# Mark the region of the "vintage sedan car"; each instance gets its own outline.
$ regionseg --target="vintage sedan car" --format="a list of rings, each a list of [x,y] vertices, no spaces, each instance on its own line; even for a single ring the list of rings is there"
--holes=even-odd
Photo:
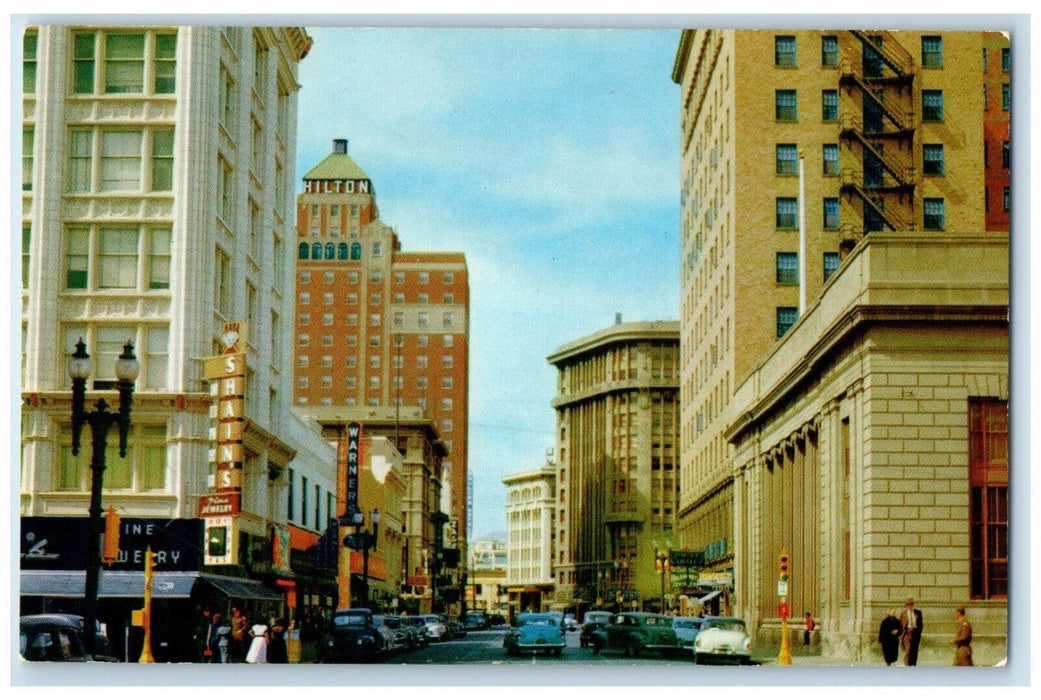
[[[693,655],[694,642],[697,635],[700,630],[702,618],[698,617],[677,616],[672,618],[672,626],[677,638],[677,648],[685,655]]]
[[[373,623],[384,640],[384,649],[389,652],[410,648],[412,645],[410,641],[411,635],[402,623],[399,616],[382,614],[373,616]]]
[[[377,662],[382,659],[383,640],[373,621],[371,610],[364,608],[339,609],[333,613],[329,630],[322,645],[321,660],[326,663],[355,663],[359,662],[372,663]]]
[[[433,641],[442,641],[447,639],[447,628],[438,615],[422,615],[421,617],[427,629],[428,638]]]
[[[635,656],[652,651],[667,654],[674,653],[677,647],[677,639],[669,616],[653,613],[627,612],[615,615],[609,624],[594,632],[591,640],[594,653],[598,654],[605,650],[621,651],[627,656]]]
[[[95,652],[91,655],[87,650],[82,616],[69,614],[52,613],[21,616],[19,620],[19,654],[27,661],[88,662],[117,662],[116,658],[110,655],[108,639],[99,632],[96,637]]]
[[[583,648],[591,643],[593,633],[597,630],[602,629],[605,625],[609,623],[612,617],[612,613],[608,611],[588,611],[584,614],[580,634],[580,646]]]
[[[426,623],[422,616],[403,616],[401,619],[404,625],[412,631],[419,647],[426,647],[430,642],[430,637]]]
[[[490,625],[483,612],[468,612],[463,622],[463,625],[466,630],[482,630],[487,629]]]
[[[564,633],[560,626],[558,617],[550,613],[523,613],[515,616],[515,625],[505,634],[503,644],[508,655],[514,655],[522,653],[535,653],[544,652],[562,656],[565,645]]]
[[[704,617],[700,629],[695,638],[693,651],[696,663],[708,663],[714,661],[744,664],[749,662],[751,657],[751,640],[744,620],[732,617]]]

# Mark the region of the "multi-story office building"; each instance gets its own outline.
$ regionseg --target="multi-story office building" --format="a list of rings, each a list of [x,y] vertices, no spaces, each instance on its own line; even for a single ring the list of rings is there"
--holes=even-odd
[[[538,469],[508,476],[502,480],[506,486],[507,562],[504,585],[508,598],[509,610],[513,612],[543,611],[550,608],[555,587],[553,572],[553,559],[555,548],[554,520],[557,509],[555,494],[556,467],[551,461]]]
[[[470,556],[469,567],[468,591],[469,599],[468,608],[490,614],[500,614],[505,616],[508,605],[504,590],[502,586],[505,580],[508,555],[506,542],[501,540],[476,540],[470,542],[469,552]]]
[[[140,361],[126,459],[119,457],[112,430],[104,475],[103,507],[114,506],[124,519],[123,561],[114,566],[139,585],[144,546],[165,552],[155,571],[188,582],[169,599],[157,592],[153,653],[161,660],[189,660],[193,605],[229,603],[220,581],[203,573],[202,500],[214,491],[214,400],[204,367],[206,358],[223,353],[225,324],[242,321],[246,369],[242,402],[241,479],[226,512],[234,523],[229,546],[235,565],[206,569],[238,578],[240,599],[259,609],[323,601],[321,592],[296,587],[290,567],[288,527],[323,523],[334,484],[334,454],[317,432],[291,415],[291,363],[293,239],[292,173],[295,157],[297,65],[310,49],[310,38],[301,27],[39,26],[25,32],[23,82],[22,462],[20,488],[24,546],[38,553],[41,538],[56,551],[22,559],[23,611],[77,608],[83,589],[83,531],[91,483],[89,430],[78,457],[71,452],[71,392],[66,360],[81,337],[94,361],[87,383],[89,409],[100,394],[114,404],[111,388],[117,356],[129,339]],[[110,588],[102,576],[99,609],[115,648],[123,651],[130,608],[140,607],[140,597]],[[315,489],[293,493],[289,474],[306,480]],[[284,594],[257,582],[289,587]],[[53,569],[37,577],[34,566]]]
[[[682,98],[681,370],[682,464],[679,525],[683,545],[706,552],[707,567],[733,578],[740,613],[767,626],[777,621],[777,588],[769,586],[781,549],[793,554],[793,579],[808,586],[793,594],[794,610],[816,613],[827,649],[838,657],[869,648],[871,628],[885,607],[900,607],[909,593],[942,615],[958,602],[981,601],[978,617],[1002,617],[1006,534],[1000,514],[1007,503],[1007,478],[998,449],[984,496],[993,499],[987,515],[959,498],[942,496],[964,477],[964,494],[970,490],[970,417],[983,410],[998,442],[1006,439],[997,424],[1007,401],[1007,322],[1007,275],[992,277],[991,264],[1007,265],[1008,234],[987,211],[991,176],[984,163],[985,145],[1002,129],[984,123],[1008,118],[984,107],[984,94],[995,100],[991,63],[1009,45],[1003,36],[977,32],[684,30],[672,72]],[[977,331],[986,351],[962,350],[953,328],[949,358],[940,358],[935,332],[956,317]],[[966,532],[992,517],[993,546],[985,553],[948,527]],[[839,293],[838,271],[862,294],[858,302]],[[877,525],[888,518],[911,519],[902,535]],[[951,279],[967,278],[944,294],[930,294],[945,274]],[[847,258],[866,274],[856,285],[845,267]],[[890,386],[870,397],[859,394],[862,383]],[[838,359],[855,357],[862,363],[856,372]],[[819,420],[805,414],[812,405],[827,411]],[[899,403],[939,398],[943,406]],[[890,352],[894,364],[870,364]],[[940,474],[940,463],[958,468],[955,474]],[[869,332],[883,328],[892,334],[871,339]],[[800,345],[787,335],[798,326]],[[992,576],[994,588],[975,582]],[[894,246],[890,234],[909,244]]]
[[[297,279],[296,283],[295,402],[299,406],[417,406],[430,413],[449,452],[444,461],[444,510],[450,517],[463,544],[466,538],[469,324],[469,287],[465,256],[461,253],[403,252],[396,232],[380,220],[372,182],[347,152],[347,140],[335,139],[332,152],[304,176],[304,189],[297,201]]]
[[[622,323],[620,319],[615,325],[560,347],[547,358],[558,371],[557,394],[553,401],[557,416],[556,502],[554,570],[558,602],[569,605],[578,600],[591,607],[599,600],[632,608],[661,609],[662,579],[657,558],[680,545],[677,531],[679,475],[679,323],[672,321]]]

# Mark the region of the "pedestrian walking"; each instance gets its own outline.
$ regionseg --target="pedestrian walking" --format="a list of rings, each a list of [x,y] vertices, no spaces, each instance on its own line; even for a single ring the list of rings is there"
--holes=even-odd
[[[967,619],[964,607],[959,607],[956,611],[955,616],[957,624],[955,635],[949,642],[955,647],[953,665],[956,666],[973,666],[971,641],[972,643],[972,629],[971,625]]]
[[[913,598],[907,598],[905,609],[901,614],[900,620],[902,629],[901,640],[901,645],[905,653],[904,660],[906,666],[916,666],[920,642],[924,627],[922,612],[917,610]]]
[[[269,626],[263,623],[255,623],[250,629],[249,633],[252,639],[250,646],[245,659],[247,663],[256,664],[263,664],[267,663],[267,653],[269,638]]]
[[[815,627],[815,622],[810,612],[804,612],[805,628],[803,636],[803,645],[808,647],[811,643],[812,632]]]
[[[270,618],[268,647],[267,648],[267,663],[288,663],[288,652],[285,638],[286,626],[284,619],[273,614]]]
[[[887,666],[891,665],[896,662],[899,654],[902,626],[895,613],[895,609],[890,609],[887,615],[882,621],[879,629],[878,640],[881,645],[883,657]]]
[[[207,642],[212,616],[210,606],[206,606],[201,609],[200,617],[195,628],[193,635],[193,639],[195,646],[195,662],[209,662],[208,653],[209,648]]]
[[[231,636],[228,647],[228,661],[231,663],[239,663],[244,661],[247,652],[248,638],[248,620],[238,607],[232,607],[231,632]]]
[[[204,660],[208,663],[223,663],[223,658],[219,644],[220,640],[220,630],[225,626],[221,615],[218,611],[212,614],[210,623],[208,626],[205,640],[206,646],[204,653]]]

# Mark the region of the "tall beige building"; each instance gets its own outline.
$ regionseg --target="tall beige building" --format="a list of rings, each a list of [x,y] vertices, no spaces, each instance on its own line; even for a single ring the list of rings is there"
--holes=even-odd
[[[557,511],[555,500],[555,469],[551,462],[538,469],[511,475],[503,479],[507,492],[506,514],[507,530],[507,558],[504,585],[510,610],[514,612],[541,611],[548,609],[552,603],[554,587],[553,569],[554,537],[554,522]]]
[[[553,561],[557,604],[564,606],[622,605],[627,608],[660,608],[664,581],[655,559],[680,544],[676,531],[679,478],[679,323],[672,321],[621,323],[561,346],[547,359],[558,370],[557,395],[552,402],[557,414],[557,487],[556,548]]]
[[[986,513],[962,503],[915,502],[888,479],[907,479],[910,489],[952,490],[925,454],[939,451],[948,465],[965,467],[963,493],[970,489],[968,420],[980,409],[994,422],[1007,401],[1007,325],[992,316],[1007,305],[1007,275],[966,261],[993,254],[1007,266],[1007,230],[986,232],[987,200],[984,173],[985,47],[994,51],[994,36],[976,32],[689,30],[682,33],[672,78],[682,89],[681,339],[682,457],[679,528],[683,545],[705,551],[708,570],[733,575],[736,611],[767,625],[777,621],[776,556],[784,549],[793,555],[793,580],[822,586],[800,590],[792,600],[797,617],[806,609],[823,616],[822,633],[836,656],[865,650],[881,607],[903,604],[903,591],[949,610],[956,600],[993,600],[1003,611],[1006,532],[999,513],[1007,502],[1007,470],[986,471],[993,481],[972,499],[993,499]],[[865,337],[846,337],[839,351],[835,335],[852,326],[866,332],[881,310],[835,296],[836,276],[849,258],[876,264],[874,281],[900,271],[904,291],[878,303],[933,306],[935,314],[887,311],[895,337],[891,351],[925,363],[933,352],[934,320],[951,316],[976,325],[988,348],[980,365],[970,349],[961,350],[952,334],[951,359],[930,382],[973,387],[943,396],[953,402],[911,439],[912,428],[894,431],[907,441],[885,446],[886,458],[909,467],[887,474],[892,500],[860,500],[824,477],[844,458],[854,481],[873,478],[867,455],[887,437],[871,430],[916,409],[891,402],[865,403],[824,445],[813,420],[796,422],[827,366],[809,364],[819,350],[870,355],[873,348]],[[936,279],[980,273],[956,293],[917,296],[917,262]],[[963,534],[990,517],[993,547],[981,553],[965,537],[945,539],[942,522],[952,518]],[[927,532],[919,539],[851,525],[868,519],[909,518]],[[767,406],[784,435],[767,445],[764,423],[748,422]],[[911,384],[894,390],[922,399],[913,374],[890,369],[889,382]],[[910,570],[905,557],[941,558],[944,571]],[[922,242],[922,246],[870,245],[873,232]],[[811,338],[794,353],[788,334],[796,326]],[[820,567],[840,567],[845,573],[824,587]],[[818,498],[848,499],[825,517]],[[849,452],[834,440],[848,429]],[[794,465],[781,480],[775,465]],[[841,403],[849,386],[828,398]],[[952,247],[949,257],[940,255],[944,240]],[[767,364],[783,373],[764,376]]]

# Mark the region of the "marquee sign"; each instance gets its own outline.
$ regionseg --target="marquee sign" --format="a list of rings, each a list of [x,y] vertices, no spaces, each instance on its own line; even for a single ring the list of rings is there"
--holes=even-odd
[[[347,525],[353,524],[353,515],[359,511],[358,504],[359,458],[361,425],[356,422],[350,422],[347,427],[347,487],[346,491],[347,495],[346,511],[345,515],[348,520]]]

